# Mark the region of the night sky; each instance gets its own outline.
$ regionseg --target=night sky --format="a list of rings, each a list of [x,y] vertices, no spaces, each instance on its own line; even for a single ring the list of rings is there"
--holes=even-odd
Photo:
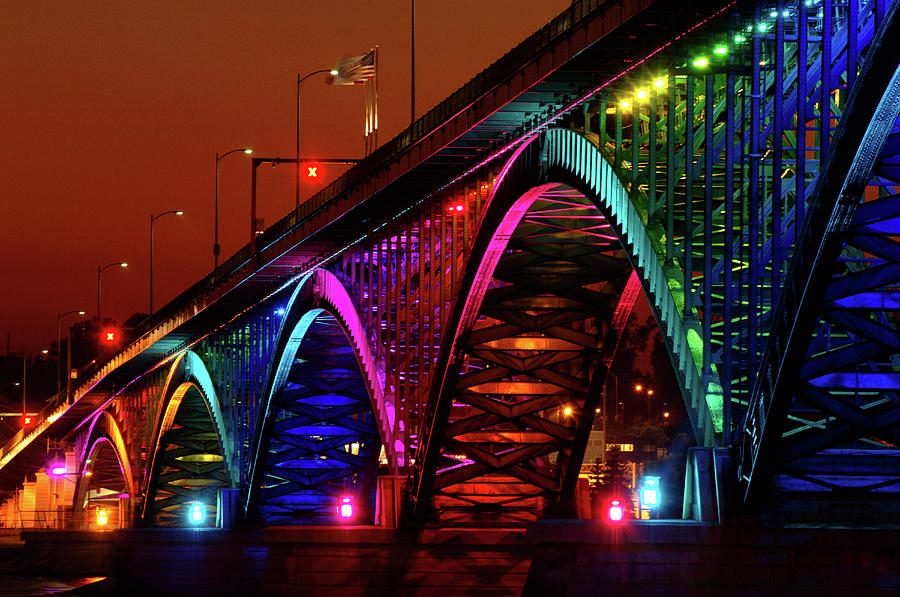
[[[379,47],[380,145],[409,125],[410,0],[322,2],[299,1],[223,2],[54,2],[0,2],[0,204],[0,341],[5,352],[8,331],[11,351],[34,353],[56,340],[56,313],[83,308],[91,318],[96,312],[98,266],[127,260],[129,268],[111,268],[103,273],[102,312],[119,320],[149,309],[149,215],[180,208],[185,216],[168,215],[154,224],[154,308],[159,308],[212,270],[215,155],[239,147],[252,146],[255,157],[295,157],[295,78],[311,71],[334,66],[338,59]],[[418,0],[416,31],[416,114],[421,115],[567,7],[568,0]],[[363,153],[363,88],[328,86],[321,74],[302,84],[302,157],[359,158]],[[237,152],[220,162],[220,263],[249,240],[250,158]],[[268,227],[294,206],[294,173],[291,165],[259,167],[259,213]],[[320,167],[317,183],[303,182],[301,200],[343,172],[340,166]]]

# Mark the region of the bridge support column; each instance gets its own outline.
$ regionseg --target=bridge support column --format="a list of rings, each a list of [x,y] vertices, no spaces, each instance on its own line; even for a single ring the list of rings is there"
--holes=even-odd
[[[220,488],[217,492],[216,517],[216,527],[226,529],[233,528],[241,511],[240,490],[231,488]]]
[[[400,519],[407,486],[407,476],[379,476],[377,480],[376,503],[376,513],[375,520],[377,525],[387,528],[397,528]]]
[[[730,452],[726,449],[695,447],[688,450],[685,474],[685,486],[683,506],[683,518],[703,522],[711,522],[720,523],[724,520],[726,496],[726,472],[731,461]]]

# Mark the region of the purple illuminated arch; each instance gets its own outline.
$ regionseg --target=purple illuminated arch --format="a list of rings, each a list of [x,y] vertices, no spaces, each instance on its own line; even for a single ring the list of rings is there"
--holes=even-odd
[[[275,352],[278,360],[273,364],[270,382],[266,384],[264,396],[265,416],[272,414],[268,412],[274,396],[284,384],[289,373],[292,359],[315,316],[324,311],[333,316],[349,338],[364,378],[389,462],[393,468],[401,465],[404,452],[401,438],[393,440],[393,428],[395,417],[394,404],[388,401],[383,390],[383,381],[378,378],[376,363],[361,320],[351,298],[338,278],[326,270],[317,269],[301,279],[288,302],[279,332]]]
[[[278,397],[287,383],[295,357],[310,329],[319,317],[325,314],[331,317],[344,335],[355,359],[369,398],[373,418],[390,467],[395,470],[402,464],[403,445],[401,440],[393,438],[393,428],[396,416],[394,406],[383,393],[383,382],[379,379],[374,357],[369,345],[366,333],[352,300],[338,278],[326,270],[318,269],[309,273],[299,281],[290,298],[282,316],[273,353],[274,357],[263,389],[250,467],[250,488],[245,505],[247,515],[252,516],[264,474],[270,439],[269,427],[279,410]]]

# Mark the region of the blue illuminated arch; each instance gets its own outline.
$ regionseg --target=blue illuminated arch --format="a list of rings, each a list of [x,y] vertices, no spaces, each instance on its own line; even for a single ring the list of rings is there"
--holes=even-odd
[[[365,430],[369,424],[360,420],[360,443],[365,445],[369,459],[377,457],[378,443],[382,441],[390,467],[396,468],[399,463],[397,454],[403,454],[403,446],[392,439],[395,414],[393,405],[387,402],[382,385],[377,376],[375,362],[361,321],[345,288],[333,274],[324,270],[315,270],[302,278],[294,290],[283,313],[274,350],[274,357],[263,390],[250,465],[250,486],[245,503],[245,515],[251,518],[259,514],[256,510],[267,498],[260,493],[276,493],[264,478],[272,472],[272,461],[277,456],[270,452],[277,424],[284,440],[290,431],[282,428],[289,424],[287,420],[275,421],[285,406],[282,394],[291,391],[289,377],[296,366],[298,351],[314,329],[319,329],[324,325],[338,328],[347,348],[352,351],[353,365],[348,365],[346,355],[343,367],[352,367],[359,375],[359,381],[366,394],[366,404],[350,405],[346,396],[334,396],[335,404],[329,406],[327,397],[319,395],[318,404],[296,406],[307,414],[315,412],[327,418],[328,412],[341,413],[355,410],[356,417],[372,416],[371,433]],[[322,468],[333,467],[330,474],[315,475],[308,472],[288,471],[288,462],[279,463],[285,473],[279,491],[285,496],[289,485],[303,486],[308,494],[316,494],[320,503],[312,509],[323,510],[327,492],[334,490],[340,476],[354,475],[365,478],[366,487],[375,480],[357,464],[350,463],[355,455],[345,457],[348,462],[335,464],[336,451],[343,440],[318,429],[330,426],[334,428],[356,424],[346,418],[340,423],[311,414],[294,436],[299,444],[293,448],[295,465],[303,460],[320,459]],[[319,449],[327,443],[330,447]]]

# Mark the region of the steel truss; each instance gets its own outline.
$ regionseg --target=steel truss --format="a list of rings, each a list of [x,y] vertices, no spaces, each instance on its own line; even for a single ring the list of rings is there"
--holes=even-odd
[[[442,446],[433,483],[433,506],[441,524],[477,521],[490,524],[520,523],[540,517],[548,506],[558,506],[561,493],[573,494],[586,440],[602,390],[607,363],[601,361],[614,312],[632,269],[603,215],[579,191],[557,184],[524,201],[530,202],[498,260],[482,297],[470,296],[469,301],[482,301],[473,325],[461,335],[441,401],[449,402],[448,418],[441,437],[431,437]]]
[[[302,340],[295,352],[286,382],[269,408],[274,415],[260,441],[265,453],[260,462],[258,495],[254,503],[257,516],[266,524],[333,524],[337,521],[336,510],[343,497],[350,497],[358,513],[352,522],[371,524],[374,511],[374,480],[380,444],[378,431],[367,386],[360,371],[355,352],[348,342],[346,333],[330,314],[313,312]]]
[[[812,239],[824,236],[829,217],[810,222],[825,187],[821,173],[831,164],[829,151],[842,137],[836,129],[853,90],[873,76],[863,63],[878,51],[875,34],[891,25],[896,7],[884,2],[832,1],[739,4],[731,13],[697,30],[608,87],[565,119],[567,127],[580,132],[604,154],[626,186],[660,260],[684,325],[694,331],[693,354],[722,445],[745,442],[742,473],[748,482],[759,449],[766,447],[768,472],[781,471],[774,483],[837,494],[855,486],[869,497],[897,489],[897,475],[892,466],[896,393],[896,309],[891,298],[897,282],[893,241],[896,188],[892,186],[893,135],[888,140],[866,192],[855,191],[866,200],[856,221],[848,208],[841,211],[843,256],[812,260],[816,252],[799,244],[804,222]],[[797,298],[781,298],[782,290],[802,282],[790,268],[797,259],[813,262],[835,280],[819,290],[829,306],[818,326],[801,333],[778,319],[795,317]],[[793,381],[802,361],[795,360],[785,371],[781,355],[790,339],[802,345],[813,338],[800,380],[810,387],[798,394]],[[874,103],[856,123],[841,124],[860,140],[874,111]],[[882,69],[887,77],[896,69],[898,52],[887,51]],[[896,98],[883,87],[868,85],[873,101]],[[771,386],[781,380],[786,395],[775,409]],[[789,304],[786,313],[772,316],[779,299]],[[775,420],[768,440],[762,436],[766,419]],[[883,138],[894,121],[891,114],[882,119]],[[852,157],[857,147],[850,143],[842,151]]]
[[[198,389],[190,388],[181,399],[171,427],[160,437],[148,488],[144,511],[145,523],[160,527],[172,526],[177,527],[191,525],[188,517],[194,504],[199,504],[204,513],[203,526],[213,524],[216,518],[217,490],[228,486],[228,479],[223,452],[212,416]]]
[[[882,19],[851,93],[809,206],[809,212],[777,311],[748,414],[741,454],[741,476],[746,501],[777,505],[775,516],[785,522],[900,523],[900,339],[900,303],[897,298],[900,281],[900,158],[900,27],[894,6],[877,8],[873,20]]]
[[[833,219],[827,193],[844,187],[842,171],[862,162],[835,159],[838,146],[848,156],[838,124],[861,139],[875,110],[853,109],[855,88],[875,81],[863,65],[881,51],[896,70],[896,35],[896,5],[880,0],[739,2],[614,76],[605,71],[606,56],[587,47],[576,56],[578,81],[565,91],[578,102],[545,103],[546,116],[531,115],[507,150],[543,151],[553,164],[524,160],[530,170],[513,174],[525,191],[548,181],[570,185],[546,190],[521,216],[507,248],[478,281],[465,276],[483,260],[478,239],[498,223],[488,208],[502,171],[481,154],[465,163],[452,184],[409,183],[415,198],[382,197],[395,211],[365,220],[366,235],[338,248],[311,243],[309,262],[340,280],[361,323],[358,337],[349,342],[345,325],[320,314],[291,361],[288,384],[267,409],[266,382],[280,354],[279,333],[291,291],[306,266],[279,277],[278,287],[252,305],[244,305],[200,339],[177,340],[151,369],[121,383],[106,410],[120,423],[135,479],[147,479],[169,366],[184,349],[197,352],[213,380],[227,436],[216,452],[196,400],[188,400],[160,445],[160,485],[151,501],[161,522],[176,520],[169,505],[189,498],[188,487],[239,486],[244,496],[259,491],[259,512],[270,521],[325,520],[328,500],[344,489],[368,502],[378,444],[384,441],[391,473],[411,473],[416,508],[453,522],[531,520],[568,501],[599,386],[611,308],[632,269],[637,271],[665,336],[698,443],[707,446],[743,445],[741,472],[748,489],[774,481],[777,497],[855,491],[868,497],[895,491],[898,420],[897,272],[898,134],[895,122],[864,181],[836,203],[844,209]],[[598,160],[615,175],[592,179],[583,172]],[[238,463],[231,471],[207,458],[214,453]],[[264,456],[258,479],[250,471],[255,450]],[[817,280],[815,301],[800,291],[809,279]],[[809,239],[825,239],[828,250],[810,246]],[[887,83],[869,96],[889,98]],[[561,177],[543,179],[551,165]],[[372,357],[362,364],[363,343]]]

